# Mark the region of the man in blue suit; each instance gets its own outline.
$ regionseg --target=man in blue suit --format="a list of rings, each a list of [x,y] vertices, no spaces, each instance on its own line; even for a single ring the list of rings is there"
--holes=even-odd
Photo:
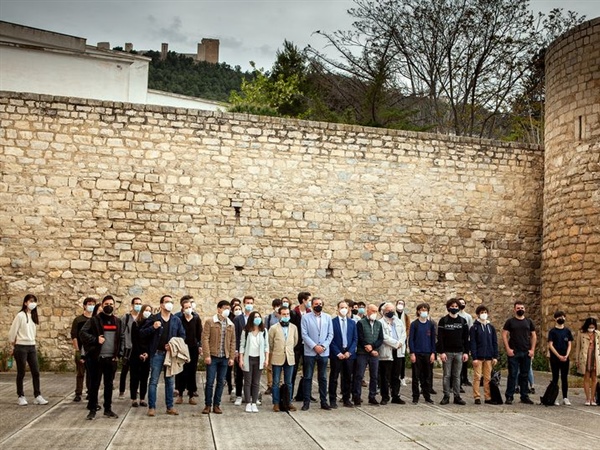
[[[327,373],[326,375],[327,362],[330,352],[330,345],[333,338],[333,333],[332,320],[330,316],[322,312],[323,308],[323,300],[315,296],[312,301],[312,311],[303,316],[301,322],[301,333],[304,345],[304,396],[302,410],[305,411],[309,409],[310,403],[312,380],[315,364],[317,365],[318,375],[319,394],[322,409],[331,410],[331,408],[327,402]]]
[[[338,379],[341,373],[341,388],[343,405],[347,407],[353,407],[351,400],[351,393],[352,377],[354,369],[354,363],[356,359],[357,337],[356,323],[352,318],[348,318],[348,305],[346,301],[339,301],[337,307],[337,316],[332,320],[333,334],[333,338],[331,342],[330,353],[329,401],[330,399],[330,408],[337,409],[337,395]]]

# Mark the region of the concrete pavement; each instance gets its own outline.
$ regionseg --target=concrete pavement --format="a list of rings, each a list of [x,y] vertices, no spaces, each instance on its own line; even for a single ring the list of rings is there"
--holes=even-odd
[[[198,405],[176,405],[180,416],[166,416],[163,385],[159,385],[157,417],[146,417],[147,408],[132,408],[129,400],[114,399],[113,410],[119,415],[118,419],[104,418],[101,410],[94,421],[86,421],[85,402],[73,403],[74,374],[42,373],[42,394],[51,402],[45,406],[33,405],[30,374],[25,379],[26,392],[30,405],[19,408],[15,392],[15,373],[0,373],[0,449],[87,449],[92,450],[130,448],[151,449],[303,449],[447,449],[597,449],[600,445],[600,407],[585,407],[582,389],[570,389],[570,396],[573,406],[548,407],[516,403],[510,406],[474,405],[470,391],[463,395],[467,406],[452,405],[440,406],[441,382],[438,378],[434,384],[439,393],[434,396],[435,404],[410,404],[410,387],[403,387],[401,393],[407,405],[366,406],[350,409],[341,407],[334,411],[324,411],[314,402],[308,412],[276,413],[271,411],[270,397],[264,397],[265,401],[258,414],[244,413],[244,407],[236,407],[224,395],[222,406],[224,415],[201,415],[204,397],[201,392]],[[547,384],[547,374],[535,374],[538,389]],[[204,374],[199,372],[200,386],[204,381]],[[539,393],[531,397],[539,402]]]

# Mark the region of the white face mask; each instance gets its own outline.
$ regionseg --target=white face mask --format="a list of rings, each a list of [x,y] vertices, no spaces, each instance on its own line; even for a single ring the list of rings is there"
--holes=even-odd
[[[373,313],[369,315],[369,320],[374,321],[377,319],[377,314],[375,313]]]
[[[152,313],[152,312],[147,310],[143,312],[143,317],[146,319],[150,317]]]
[[[428,317],[428,313],[427,311],[423,311],[420,313],[420,317],[422,318],[426,318]]]
[[[163,304],[165,305],[164,306],[165,310],[169,312],[172,311],[173,307],[173,303],[171,302],[167,302]]]
[[[595,328],[588,328],[588,332],[591,333],[593,333],[595,330]]]
[[[342,317],[346,317],[348,313],[348,309],[347,308],[343,308],[339,310],[339,313]]]
[[[37,303],[33,302],[29,302],[27,306],[30,311],[34,310],[37,307]]]
[[[192,315],[193,309],[191,307],[184,309],[184,314],[188,315],[188,316]]]
[[[229,309],[225,309],[223,310],[222,310],[221,314],[224,318],[228,318],[229,314],[230,314],[230,310]]]
[[[481,313],[479,316],[482,321],[486,321],[488,318],[488,314],[486,313]]]
[[[235,310],[234,312],[234,316],[236,317],[242,314],[242,311],[238,309],[239,310]]]
[[[399,303],[396,307],[397,311],[401,311],[400,312],[404,310],[404,305],[400,304]]]
[[[86,311],[90,313],[92,313],[95,307],[95,305],[86,305]]]

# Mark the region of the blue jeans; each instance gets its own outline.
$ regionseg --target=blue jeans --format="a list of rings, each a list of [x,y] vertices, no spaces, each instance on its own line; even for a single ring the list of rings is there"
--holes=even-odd
[[[290,366],[286,361],[283,365],[279,366],[273,365],[272,368],[273,381],[272,384],[272,397],[274,405],[279,405],[280,399],[280,384],[281,372],[283,371],[284,378],[284,382],[288,387],[289,392],[290,396],[290,402],[292,402],[292,377],[294,366]]]
[[[162,351],[157,351],[152,357],[150,363],[151,372],[148,393],[148,403],[149,409],[156,409],[157,387],[160,375],[165,369],[164,367],[164,363],[166,352]],[[167,409],[173,408],[173,403],[174,377],[167,377],[165,372],[164,380],[165,382],[165,400]]]
[[[528,377],[531,365],[531,359],[528,355],[528,351],[515,351],[514,356],[508,358],[509,373],[507,382],[506,397],[513,399],[517,382],[520,388],[520,395],[521,399],[528,398],[529,391],[528,384]]]
[[[462,366],[462,353],[454,353],[446,352],[447,360],[443,363],[443,393],[444,397],[450,397],[451,389],[455,399],[460,398],[460,381]]]
[[[207,366],[206,371],[205,400],[205,406],[220,406],[222,393],[223,391],[228,365],[228,359],[225,357],[219,357],[211,356],[211,363]],[[213,398],[213,386],[216,378],[217,383]]]
[[[320,402],[323,405],[327,404],[327,375],[326,371],[327,367],[328,357],[324,357],[320,355],[314,356],[304,356],[303,366],[304,378],[304,405],[309,405],[312,388],[312,381],[315,364],[317,365],[318,375],[318,382]]]

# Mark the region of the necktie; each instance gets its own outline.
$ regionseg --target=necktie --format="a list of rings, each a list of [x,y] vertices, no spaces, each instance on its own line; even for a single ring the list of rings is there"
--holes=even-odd
[[[347,348],[347,340],[346,323],[346,319],[342,317],[341,321],[342,339],[344,348]]]

